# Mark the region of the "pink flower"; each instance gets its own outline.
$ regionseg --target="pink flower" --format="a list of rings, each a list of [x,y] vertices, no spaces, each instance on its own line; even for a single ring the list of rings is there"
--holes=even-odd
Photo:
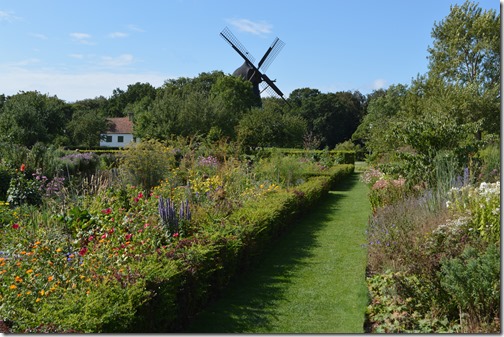
[[[109,230],[109,234],[112,234],[114,232],[114,228],[113,228]]]
[[[92,241],[94,238],[95,237],[91,236],[88,238],[88,241]]]
[[[144,228],[146,228],[150,226],[148,225],[150,224],[146,223],[144,224]]]
[[[88,247],[84,247],[79,251],[79,255],[84,256],[86,253],[88,249],[86,248]]]
[[[172,235],[174,238],[179,237],[179,233],[177,233],[179,232],[175,233]]]
[[[112,212],[111,208],[106,208],[108,209],[105,209],[101,211],[102,213],[107,215],[111,213]]]
[[[129,233],[130,234],[126,234],[125,237],[125,238],[127,241],[130,240],[133,234]]]
[[[13,230],[14,229],[18,229],[19,228],[19,224],[16,223],[12,225]]]
[[[107,233],[106,233],[102,235],[101,238],[102,239],[108,238],[107,237]]]

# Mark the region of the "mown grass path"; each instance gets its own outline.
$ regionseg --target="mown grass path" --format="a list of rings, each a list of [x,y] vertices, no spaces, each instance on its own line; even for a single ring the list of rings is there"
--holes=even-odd
[[[222,297],[210,305],[191,323],[186,332],[215,333],[362,333],[367,302],[367,290],[365,281],[366,249],[362,247],[366,242],[365,231],[370,210],[370,206],[367,197],[368,187],[360,182],[356,173],[347,181],[340,183],[336,191],[331,191],[316,209],[300,221],[284,236],[274,243],[258,264],[236,279],[226,290]]]

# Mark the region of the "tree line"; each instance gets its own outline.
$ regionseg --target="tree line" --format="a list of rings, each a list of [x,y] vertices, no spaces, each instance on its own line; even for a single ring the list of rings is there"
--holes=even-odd
[[[107,128],[106,118],[132,116],[134,120],[134,134],[142,139],[153,139],[164,140],[176,136],[200,135],[214,139],[225,138],[239,141],[248,146],[302,147],[307,135],[316,140],[312,145],[317,148],[326,146],[332,148],[337,144],[349,139],[359,124],[365,112],[366,97],[358,92],[322,93],[318,90],[306,88],[294,90],[289,97],[290,106],[278,98],[262,98],[262,107],[257,107],[257,97],[252,93],[251,84],[239,78],[227,75],[220,71],[204,72],[193,78],[169,79],[158,89],[147,83],[129,84],[126,90],[115,89],[110,98],[100,97],[67,103],[59,98],[35,91],[21,92],[12,96],[0,95],[0,141],[14,143],[30,147],[39,142],[64,146],[98,146],[100,136]]]
[[[126,90],[116,88],[108,99],[102,96],[68,103],[56,97],[34,91],[23,92],[10,96],[0,95],[0,142],[14,143],[30,147],[39,142],[61,146],[97,146],[101,133],[107,129],[106,117],[130,116],[134,117],[134,133],[138,138],[163,140],[176,136],[200,135],[213,139],[225,138],[238,141],[248,146],[274,146],[283,147],[332,148],[343,142],[364,145],[371,160],[407,159],[412,156],[426,163],[432,159],[433,153],[445,149],[467,154],[474,142],[500,135],[500,17],[493,10],[483,11],[477,4],[467,1],[462,5],[451,6],[449,15],[443,20],[435,23],[432,31],[433,45],[428,47],[429,71],[413,80],[411,84],[395,84],[386,89],[375,90],[369,95],[347,91],[324,93],[312,88],[302,88],[292,91],[287,99],[289,105],[274,97],[262,98],[262,107],[258,107],[257,97],[253,95],[251,83],[218,71],[205,72],[194,78],[169,79],[158,89],[147,83],[130,84]]]

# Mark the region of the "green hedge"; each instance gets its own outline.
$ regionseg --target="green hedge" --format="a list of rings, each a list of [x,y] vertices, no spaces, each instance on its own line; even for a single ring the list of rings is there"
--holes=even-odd
[[[356,158],[356,151],[338,150],[310,150],[290,148],[266,148],[261,150],[261,157],[268,157],[274,152],[284,155],[296,156],[310,158],[314,159],[316,161],[323,161],[327,156],[330,157],[335,164],[355,164]]]
[[[253,264],[271,243],[294,223],[299,216],[310,209],[340,181],[354,172],[354,165],[338,165],[328,170],[327,174],[310,178],[304,183],[290,190],[270,194],[259,200],[252,202],[237,210],[224,221],[217,224],[208,224],[204,233],[198,233],[193,237],[181,240],[174,251],[174,258],[179,264],[181,272],[171,274],[171,278],[148,282],[148,287],[155,295],[138,310],[136,318],[126,330],[130,332],[179,332],[205,304],[220,293],[236,274],[244,271]]]

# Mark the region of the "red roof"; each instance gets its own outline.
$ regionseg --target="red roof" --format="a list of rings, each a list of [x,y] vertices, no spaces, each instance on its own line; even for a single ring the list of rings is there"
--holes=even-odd
[[[107,118],[107,120],[109,124],[109,128],[107,132],[107,133],[118,134],[132,134],[133,132],[133,124],[128,117],[120,117],[116,118]]]

